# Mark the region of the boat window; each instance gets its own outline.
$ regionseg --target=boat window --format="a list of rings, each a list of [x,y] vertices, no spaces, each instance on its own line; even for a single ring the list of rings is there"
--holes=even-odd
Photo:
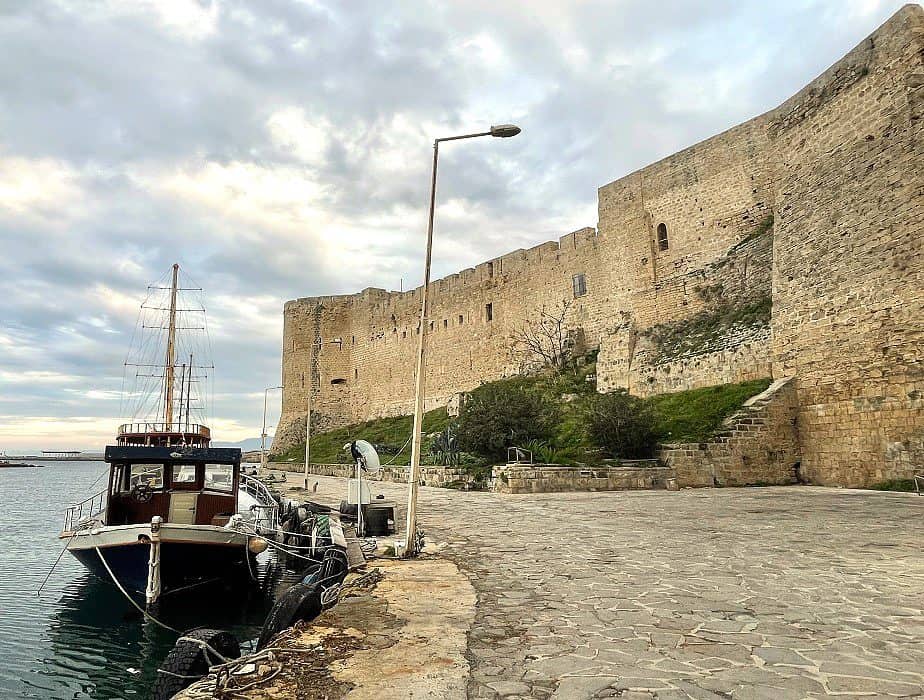
[[[153,489],[158,489],[163,488],[164,482],[164,466],[161,464],[141,464],[139,465],[131,465],[129,484],[128,490],[131,491],[136,485],[143,484]]]
[[[206,489],[231,492],[233,484],[233,473],[231,465],[218,465],[208,464],[205,468],[205,480],[204,484]]]
[[[172,480],[174,485],[186,485],[194,483],[196,480],[196,469],[194,465],[182,465],[180,466],[175,466],[173,470],[173,478]]]

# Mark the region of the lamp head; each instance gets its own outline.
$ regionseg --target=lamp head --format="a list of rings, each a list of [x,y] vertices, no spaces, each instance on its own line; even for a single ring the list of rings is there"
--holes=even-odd
[[[515,136],[521,132],[521,130],[518,126],[510,124],[503,124],[501,125],[491,126],[490,131],[491,136],[496,137],[507,138]]]

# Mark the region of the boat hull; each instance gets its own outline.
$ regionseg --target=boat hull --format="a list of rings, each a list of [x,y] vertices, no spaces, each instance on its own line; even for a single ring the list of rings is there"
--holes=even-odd
[[[216,581],[232,582],[244,579],[248,576],[248,538],[246,534],[220,527],[200,526],[162,525],[160,532],[161,591],[165,594]],[[148,525],[102,527],[84,532],[62,534],[62,538],[69,539],[67,550],[92,572],[105,581],[112,581],[112,577],[100,557],[102,555],[117,580],[127,591],[144,594],[146,588],[149,564],[151,531]]]

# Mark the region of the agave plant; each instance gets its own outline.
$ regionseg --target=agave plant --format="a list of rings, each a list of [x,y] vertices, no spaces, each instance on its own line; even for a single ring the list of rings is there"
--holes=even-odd
[[[458,466],[460,459],[460,454],[455,433],[454,426],[450,424],[434,438],[430,446],[429,452],[437,463],[447,466]]]

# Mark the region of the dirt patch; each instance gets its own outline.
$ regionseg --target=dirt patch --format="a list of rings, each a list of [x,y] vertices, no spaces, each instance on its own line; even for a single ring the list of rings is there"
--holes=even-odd
[[[474,616],[475,595],[470,583],[451,562],[433,557],[425,557],[415,560],[377,562],[375,568],[382,576],[367,576],[345,590],[338,604],[312,622],[300,623],[276,636],[246,675],[219,674],[195,684],[177,697],[182,699],[223,698],[326,700],[422,696],[446,698],[464,698],[469,667],[465,657],[466,636]]]

